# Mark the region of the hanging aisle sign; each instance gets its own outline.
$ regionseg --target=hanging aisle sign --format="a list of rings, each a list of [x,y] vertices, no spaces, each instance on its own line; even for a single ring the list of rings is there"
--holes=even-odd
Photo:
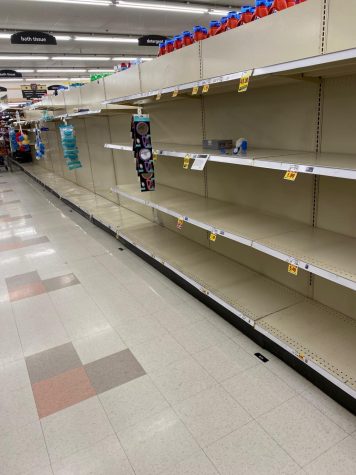
[[[0,78],[20,78],[22,77],[22,73],[20,73],[14,70],[0,70]]]
[[[28,99],[33,99],[40,98],[47,94],[47,89],[46,85],[34,84],[30,84],[32,85],[22,85],[21,87],[23,98]]]
[[[136,170],[139,177],[141,188],[141,192],[154,191],[155,189],[155,179],[154,172],[153,155],[151,139],[150,122],[149,114],[133,114],[131,122],[131,131],[133,142],[133,149],[136,162]]]
[[[33,31],[23,31],[16,33],[11,36],[11,44],[27,44],[48,45],[57,45],[56,38],[52,35],[46,33]]]
[[[0,90],[0,92],[7,92],[7,88],[6,87],[2,87],[1,85]]]
[[[140,37],[138,40],[138,45],[141,46],[156,46],[158,47],[160,43],[165,41],[169,38],[168,37],[159,35],[147,35]]]

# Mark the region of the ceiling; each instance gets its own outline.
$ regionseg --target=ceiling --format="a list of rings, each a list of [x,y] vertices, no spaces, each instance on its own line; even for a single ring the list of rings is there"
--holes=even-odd
[[[34,0],[1,0],[0,33],[12,32],[24,30],[44,31],[55,34],[70,35],[80,34],[91,35],[117,35],[125,37],[131,36],[135,38],[145,34],[159,34],[167,36],[172,36],[199,24],[208,26],[211,19],[219,19],[220,15],[186,13],[126,8],[119,8],[114,5],[105,6],[56,3]],[[48,77],[49,73],[37,73],[35,69],[66,68],[91,68],[110,69],[121,61],[99,61],[98,58],[84,61],[66,61],[49,59],[44,61],[36,61],[35,55],[53,56],[73,55],[77,56],[90,55],[101,55],[111,57],[119,57],[124,56],[135,57],[156,56],[157,48],[139,46],[135,44],[71,41],[58,41],[58,46],[16,45],[11,45],[10,39],[0,39],[0,55],[34,55],[30,60],[19,60],[0,59],[0,69],[34,69],[35,73],[23,74],[32,77]],[[181,0],[135,0],[145,4],[154,2],[168,6],[181,6],[215,8],[225,10],[235,9],[247,2],[243,0],[199,0],[188,2]],[[79,77],[86,74],[78,73]],[[114,3],[118,0],[110,0]]]

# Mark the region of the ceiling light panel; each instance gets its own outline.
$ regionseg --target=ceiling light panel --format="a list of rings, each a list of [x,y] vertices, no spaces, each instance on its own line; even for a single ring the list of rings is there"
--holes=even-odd
[[[22,73],[33,73],[36,71],[33,69],[16,69],[17,72]]]
[[[25,80],[28,82],[44,81],[49,82],[54,82],[68,80],[68,77],[64,77],[46,78],[38,77],[36,78],[26,78]]]
[[[39,56],[31,55],[33,56],[28,55],[28,56],[19,55],[15,56],[9,55],[0,55],[0,60],[9,60],[11,61],[16,60],[14,61],[21,60],[19,61],[26,60],[39,61],[43,60],[47,60],[50,58],[47,56]]]
[[[48,3],[60,3],[64,4],[83,5],[104,6],[108,6],[112,5],[112,2],[108,0],[101,0],[103,1],[97,0],[26,0],[28,1],[32,1]]]
[[[117,7],[126,8],[142,9],[160,11],[180,13],[201,14],[208,13],[208,8],[198,7],[193,7],[182,5],[170,5],[158,3],[144,2],[131,2],[122,0],[118,0],[116,4]]]
[[[110,57],[94,56],[54,56],[50,58],[54,61],[110,61],[111,59]]]
[[[229,12],[229,10],[210,9],[208,13],[211,15],[217,15],[226,16]],[[240,11],[239,9],[235,11]]]
[[[135,61],[139,58],[135,57],[113,57],[112,60],[115,61]]]
[[[138,39],[136,38],[113,37],[98,36],[76,36],[74,37],[75,41],[92,42],[102,42],[121,43],[131,43],[138,44]]]
[[[56,40],[61,41],[69,41],[73,38],[71,36],[67,35],[54,35],[56,39]]]
[[[5,33],[0,33],[0,39],[9,39],[11,38],[11,34]]]
[[[76,69],[70,68],[72,69],[37,69],[36,72],[39,73],[80,73],[84,73],[88,71],[85,69]]]
[[[108,68],[106,69],[88,69],[88,72],[91,73],[111,72],[115,72],[115,70],[113,69]]]

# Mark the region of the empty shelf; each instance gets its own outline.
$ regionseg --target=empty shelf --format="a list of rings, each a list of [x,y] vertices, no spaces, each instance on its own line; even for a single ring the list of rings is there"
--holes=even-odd
[[[193,159],[197,155],[209,155],[208,161],[213,162],[231,164],[284,171],[292,170],[300,173],[329,176],[333,177],[351,179],[356,179],[356,155],[331,153],[318,153],[294,151],[290,150],[256,149],[248,150],[247,155],[235,155],[230,151],[224,154],[214,150],[206,149],[198,145],[183,145],[155,143],[154,150],[158,155],[163,156],[184,158],[189,154]],[[132,152],[132,144],[105,144],[105,148]]]
[[[356,239],[333,232],[312,227],[287,218],[268,215],[246,207],[204,197],[191,193],[161,185],[157,186],[157,190],[153,192],[141,193],[136,185],[123,185],[112,189],[122,197],[130,199],[175,217],[182,218],[187,222],[229,239],[254,248],[262,252],[287,262],[292,262],[299,267],[327,279],[349,288],[356,290]]]

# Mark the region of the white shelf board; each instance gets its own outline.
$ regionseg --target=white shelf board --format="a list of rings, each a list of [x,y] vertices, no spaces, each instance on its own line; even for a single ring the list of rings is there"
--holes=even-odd
[[[356,48],[353,49],[309,57],[297,60],[276,64],[254,69],[252,77],[259,77],[275,75],[285,75],[299,72],[301,73],[312,72],[314,76],[322,76],[323,68],[327,67],[327,71],[332,66],[336,68],[356,60]],[[160,90],[154,90],[143,93],[139,92],[135,94],[115,98],[103,101],[102,104],[111,104],[123,102],[128,102],[139,101],[157,96],[158,93],[165,94],[170,94],[177,90],[180,92],[186,92],[197,86],[201,87],[207,84],[212,86],[232,82],[238,82],[245,71],[232,72],[232,73],[205,79],[164,88]]]
[[[111,189],[122,197],[139,203],[178,218],[182,218],[186,222],[258,250],[286,262],[291,262],[310,272],[349,288],[356,290],[356,239],[333,232],[312,227],[291,219],[265,214],[250,208],[213,199],[158,184],[156,190],[152,192],[141,193],[136,185],[123,185]]]
[[[294,170],[300,173],[328,176],[356,180],[356,155],[332,153],[320,153],[267,149],[251,149],[244,155],[233,155],[230,150],[229,153],[222,154],[217,151],[206,149],[198,145],[190,145],[166,144],[156,143],[153,150],[160,156],[184,158],[188,153],[193,159],[195,155],[202,154],[209,154],[208,161],[213,162],[231,164],[284,171]],[[128,144],[105,144],[105,148],[124,151],[132,151],[132,145]]]
[[[131,211],[89,192],[93,200],[91,204],[92,217],[117,232],[117,236],[121,237],[181,277],[260,332],[268,337],[351,396],[356,399],[356,369],[354,348],[356,347],[356,321],[299,294],[243,266],[238,263],[176,233],[151,222]],[[24,164],[22,168],[48,186],[55,184],[63,193],[80,187],[36,165]],[[62,195],[72,202],[73,196]],[[76,199],[88,195],[78,193]]]

